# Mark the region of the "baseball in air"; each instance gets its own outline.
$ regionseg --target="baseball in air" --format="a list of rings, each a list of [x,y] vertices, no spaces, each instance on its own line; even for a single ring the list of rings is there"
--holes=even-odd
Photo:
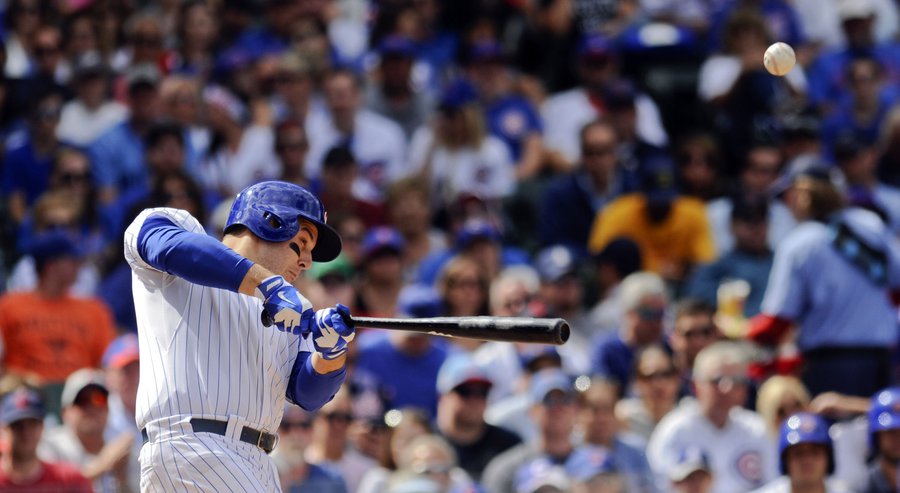
[[[795,64],[796,60],[795,52],[790,45],[782,42],[776,42],[767,48],[765,52],[763,61],[765,67],[769,73],[778,76],[783,76],[789,72]]]

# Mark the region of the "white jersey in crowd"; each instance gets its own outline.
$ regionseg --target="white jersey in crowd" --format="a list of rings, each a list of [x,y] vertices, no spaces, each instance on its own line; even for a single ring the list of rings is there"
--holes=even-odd
[[[422,125],[413,135],[410,146],[410,172],[422,171],[426,166],[430,166],[429,175],[434,196],[444,204],[451,203],[462,193],[473,193],[484,199],[495,199],[505,197],[513,192],[516,184],[515,173],[515,165],[505,144],[496,137],[488,135],[483,139],[479,148],[472,147],[450,150],[435,144],[435,136],[429,125]]]
[[[353,185],[353,193],[359,199],[379,203],[383,201],[383,194],[389,184],[406,175],[406,163],[407,140],[402,128],[395,122],[371,111],[363,109],[356,112],[353,135],[343,135],[334,125],[330,114],[326,111],[313,113],[307,120],[306,130],[310,146],[304,169],[310,180],[320,177],[324,157],[332,147],[348,142],[358,165],[358,176]]]
[[[181,426],[192,417],[227,421],[236,419],[247,426],[272,432],[277,429],[282,417],[288,382],[298,351],[312,351],[310,340],[298,341],[300,336],[264,327],[261,322],[262,301],[257,298],[222,289],[200,286],[153,268],[140,257],[137,250],[137,236],[143,223],[150,217],[162,215],[189,232],[206,234],[201,224],[185,211],[166,208],[144,210],[125,231],[125,256],[132,270],[133,292],[138,327],[141,377],[137,394],[136,419],[139,429],[151,424],[162,428]]]
[[[782,476],[760,488],[751,493],[792,493],[790,482],[788,477]],[[827,478],[825,484],[825,493],[852,493],[852,490],[847,487],[844,483],[833,478]]]
[[[550,97],[541,106],[541,116],[544,123],[544,143],[548,149],[558,151],[570,162],[577,162],[580,158],[581,153],[579,137],[582,127],[601,116],[591,102],[586,90],[582,88],[575,88]],[[659,110],[656,104],[649,96],[639,93],[635,99],[636,123],[636,135],[645,142],[660,147],[667,145],[668,136],[663,126]]]
[[[657,477],[663,491],[667,488],[671,468],[676,464],[679,454],[688,447],[701,449],[708,457],[713,474],[714,481],[711,493],[725,493],[746,492],[762,486],[777,476],[777,456],[775,447],[767,435],[764,420],[754,412],[741,408],[732,409],[725,427],[719,430],[702,415],[695,400],[682,403],[661,420],[652,434],[647,449],[648,462]]]

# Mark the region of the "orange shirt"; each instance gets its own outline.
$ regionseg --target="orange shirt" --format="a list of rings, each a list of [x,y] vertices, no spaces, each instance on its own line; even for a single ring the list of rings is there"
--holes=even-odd
[[[602,250],[609,242],[618,237],[628,237],[639,245],[643,258],[644,269],[660,273],[666,272],[666,266],[677,266],[710,262],[715,259],[715,251],[710,227],[707,220],[703,203],[694,198],[680,197],[673,201],[671,210],[667,218],[659,224],[652,224],[645,215],[646,198],[638,193],[620,197],[609,204],[597,214],[589,238],[589,251],[596,252]]]
[[[86,367],[100,367],[104,350],[115,336],[113,317],[109,309],[99,300],[67,297],[56,299],[47,299],[34,292],[10,293],[0,297],[0,325],[4,346],[3,365],[8,371],[37,376],[45,383],[61,383],[75,370]]]

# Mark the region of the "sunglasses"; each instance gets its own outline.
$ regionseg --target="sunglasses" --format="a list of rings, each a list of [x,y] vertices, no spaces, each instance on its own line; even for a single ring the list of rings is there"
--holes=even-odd
[[[454,466],[451,464],[415,464],[411,469],[417,474],[423,475],[426,474],[449,474],[453,470]]]
[[[349,424],[355,419],[351,413],[341,412],[325,413],[323,416],[329,423],[334,424]]]
[[[586,146],[588,145],[582,147],[582,155],[585,157],[598,157],[610,155],[615,154],[616,150],[614,146]]]
[[[64,184],[70,184],[81,183],[87,181],[89,175],[86,173],[61,173],[59,177],[60,182]]]
[[[471,399],[475,398],[480,399],[486,399],[489,393],[489,387],[480,385],[464,385],[454,388],[453,392],[464,399]]]
[[[665,310],[657,308],[639,307],[635,309],[635,312],[640,319],[646,321],[657,321],[662,320],[664,316]]]
[[[293,429],[308,430],[312,428],[312,422],[308,420],[304,420],[300,421],[282,421],[280,427],[283,431],[287,432]]]
[[[100,407],[105,408],[108,404],[108,395],[102,391],[96,390],[84,391],[78,394],[73,402],[74,406],[81,408],[94,407]]]
[[[665,370],[647,373],[639,373],[638,376],[639,379],[653,381],[665,380],[670,379],[677,376],[677,372],[673,368]]]
[[[739,386],[743,387],[749,385],[750,379],[745,376],[720,376],[707,379],[705,381],[721,389],[725,387],[735,387]]]
[[[542,401],[543,406],[550,408],[557,407],[567,406],[573,404],[575,399],[574,396],[568,393],[549,393]]]
[[[688,339],[703,338],[707,338],[712,336],[716,332],[716,328],[712,326],[704,327],[683,332],[682,336]]]

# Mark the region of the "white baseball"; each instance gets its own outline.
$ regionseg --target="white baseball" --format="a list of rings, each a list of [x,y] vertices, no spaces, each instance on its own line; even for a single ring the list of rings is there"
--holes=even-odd
[[[782,42],[776,42],[767,48],[763,58],[764,65],[768,72],[777,76],[783,76],[789,72],[795,64],[796,60],[795,52],[790,45]]]

